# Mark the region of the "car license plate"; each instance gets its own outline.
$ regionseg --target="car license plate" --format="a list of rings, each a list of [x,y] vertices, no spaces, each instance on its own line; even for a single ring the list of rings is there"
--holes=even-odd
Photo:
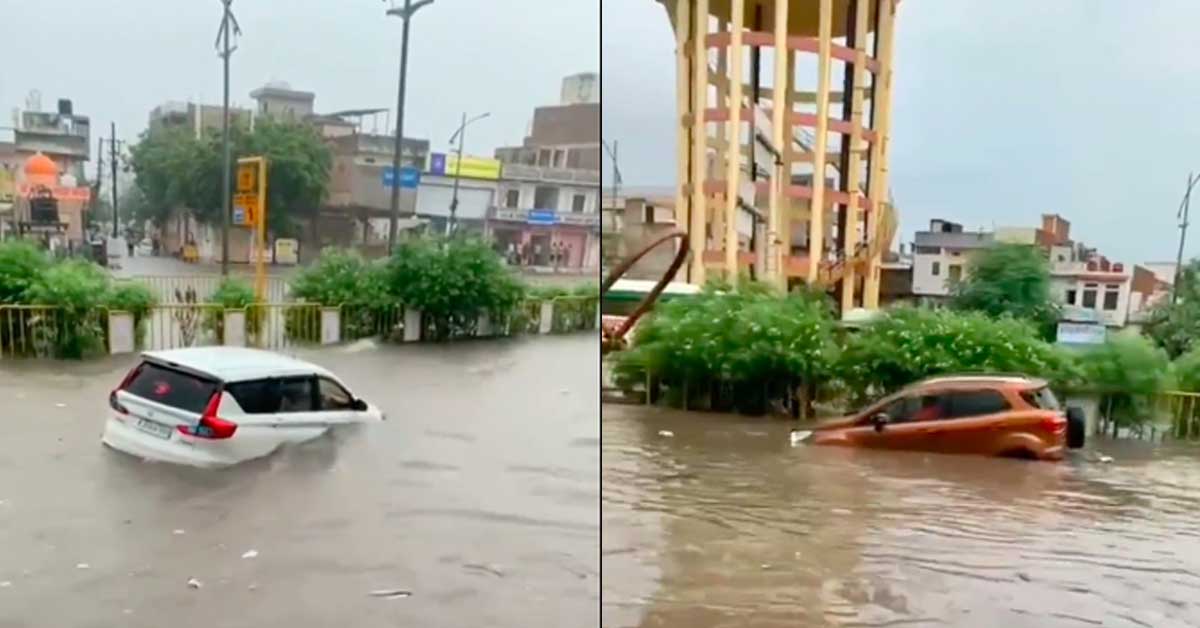
[[[145,419],[139,419],[137,423],[138,429],[163,439],[169,439],[171,432],[171,428],[166,425]]]

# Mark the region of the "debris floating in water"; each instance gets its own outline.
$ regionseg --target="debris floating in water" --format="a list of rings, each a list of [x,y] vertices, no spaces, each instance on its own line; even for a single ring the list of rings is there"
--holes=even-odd
[[[201,581],[195,578],[190,578],[187,582],[187,587],[194,589],[198,589],[202,588],[203,584]]]
[[[1105,455],[1101,455],[1099,458],[1099,462],[1104,463],[1109,463],[1113,462],[1113,458],[1110,456]]]
[[[842,516],[846,516],[852,514],[852,511],[848,509],[838,508],[834,508],[831,512],[836,515]]]
[[[64,408],[68,406],[66,405],[68,404],[59,402],[59,403],[54,404],[59,408]]]
[[[258,556],[258,551],[254,549],[250,549],[242,554],[242,559],[252,559]]]
[[[11,587],[12,583],[11,581],[0,581],[0,588],[7,588]]]
[[[674,435],[673,431],[667,430],[660,430],[659,432],[658,430],[658,435],[664,437],[673,437]]]
[[[90,568],[90,565],[87,563],[77,563],[76,568],[81,570],[85,570]]]
[[[185,534],[185,530],[183,529],[174,529],[172,533],[174,535],[183,535]]]
[[[412,592],[408,590],[398,589],[382,589],[378,590],[373,590],[368,594],[372,597],[377,597],[389,599],[393,599],[406,598],[411,596]]]

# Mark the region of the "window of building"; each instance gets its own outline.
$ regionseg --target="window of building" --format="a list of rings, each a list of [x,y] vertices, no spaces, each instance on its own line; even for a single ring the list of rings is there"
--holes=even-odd
[[[558,200],[559,192],[558,188],[551,186],[536,186],[535,190],[534,209],[555,210],[558,208]]]
[[[550,165],[551,155],[549,150],[540,150],[538,156],[538,166],[544,167],[548,167]]]
[[[940,276],[941,264],[937,261],[933,261],[931,267],[931,274],[934,276]]]
[[[575,213],[581,213],[584,211],[586,202],[586,196],[581,194],[574,194],[572,201],[572,211]]]
[[[1086,288],[1086,286],[1082,294],[1082,307],[1092,309],[1096,308],[1097,298],[1097,290],[1094,288]]]
[[[919,254],[940,254],[941,250],[940,247],[922,246],[915,246],[915,252]]]
[[[646,204],[643,209],[643,222],[647,224],[654,224],[655,220],[655,210],[653,205]]]
[[[555,150],[553,156],[553,167],[558,168],[563,168],[565,164],[565,151],[561,150]]]
[[[948,277],[951,282],[957,282],[961,280],[962,276],[962,266],[955,264],[948,266]]]
[[[1066,293],[1065,303],[1069,305],[1075,305],[1076,302],[1077,292],[1075,289],[1068,289]]]
[[[507,208],[515,208],[519,207],[520,190],[516,189],[511,189],[506,191],[505,204]]]
[[[1107,311],[1114,311],[1117,309],[1119,300],[1119,291],[1107,290],[1104,295],[1103,309]]]

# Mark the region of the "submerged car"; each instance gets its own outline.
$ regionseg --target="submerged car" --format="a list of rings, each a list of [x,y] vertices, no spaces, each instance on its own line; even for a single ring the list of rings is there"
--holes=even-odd
[[[112,448],[147,460],[205,467],[230,465],[267,455],[284,445],[314,440],[336,425],[379,421],[385,418],[379,409],[353,395],[335,375],[315,364],[266,351],[233,347],[206,347],[147,352],[109,397],[109,414],[101,441]]]
[[[1075,408],[1064,411],[1045,381],[1022,376],[950,376],[930,379],[912,385],[869,406],[854,415],[818,426],[810,434],[794,435],[793,440],[803,440],[813,444],[1014,457],[1043,460],[1061,460],[1066,449],[1083,447],[1086,429],[1083,413]]]

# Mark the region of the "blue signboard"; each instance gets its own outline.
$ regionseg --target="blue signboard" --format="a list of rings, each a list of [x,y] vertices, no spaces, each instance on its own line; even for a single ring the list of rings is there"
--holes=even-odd
[[[527,223],[537,225],[554,225],[558,223],[557,213],[553,210],[539,210],[535,209],[528,212]]]
[[[406,166],[401,168],[400,173],[400,188],[417,188],[420,181],[420,171],[416,168]],[[388,188],[394,187],[395,183],[394,169],[391,167],[386,167],[383,171],[383,185]]]
[[[245,210],[243,207],[235,205],[232,209],[232,220],[233,224],[237,225],[246,224]]]
[[[444,175],[446,168],[446,155],[442,153],[430,153],[430,161],[429,172],[432,174]]]

